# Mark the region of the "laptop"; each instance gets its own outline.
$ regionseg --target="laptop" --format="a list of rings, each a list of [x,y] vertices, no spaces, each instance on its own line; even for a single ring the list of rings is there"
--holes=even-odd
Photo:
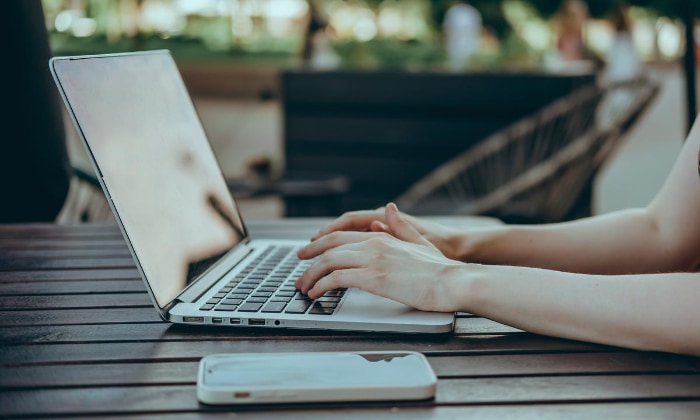
[[[249,327],[377,331],[415,333],[439,333],[452,331],[455,314],[419,311],[403,304],[356,289],[336,289],[313,301],[295,290],[294,282],[312,262],[297,259],[296,252],[306,241],[252,239],[249,235],[235,201],[228,188],[197,113],[169,50],[52,58],[48,64],[69,113],[85,146],[101,185],[155,307],[163,320],[173,323]]]

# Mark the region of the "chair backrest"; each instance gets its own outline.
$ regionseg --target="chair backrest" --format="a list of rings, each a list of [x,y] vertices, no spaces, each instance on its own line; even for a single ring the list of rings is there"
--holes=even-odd
[[[492,136],[433,171],[410,188],[395,201],[403,210],[416,214],[476,214],[494,216],[509,222],[528,223],[554,222],[565,220],[582,193],[588,190],[597,171],[618,143],[621,137],[635,122],[655,96],[659,86],[650,79],[645,77],[637,80],[604,87],[593,85],[580,89]]]
[[[385,204],[435,168],[484,139],[488,135],[514,122],[583,85],[593,83],[596,77],[593,73],[571,74],[552,74],[519,72],[475,73],[374,71],[318,71],[301,69],[283,72],[281,82],[284,116],[285,163],[287,171],[341,175],[349,180],[349,191],[342,196],[341,211],[375,207]]]

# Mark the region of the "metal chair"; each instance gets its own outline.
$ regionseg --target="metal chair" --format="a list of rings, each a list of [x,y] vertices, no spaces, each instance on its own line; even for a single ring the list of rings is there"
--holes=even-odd
[[[658,84],[647,76],[638,79],[607,86],[592,85],[580,89],[552,103],[536,113],[490,136],[472,148],[437,168],[416,183],[395,200],[401,209],[413,214],[485,215],[499,218],[508,223],[547,223],[563,221],[586,215],[575,207],[585,193],[589,192],[596,173],[624,135],[634,124],[653,100],[658,90]]]

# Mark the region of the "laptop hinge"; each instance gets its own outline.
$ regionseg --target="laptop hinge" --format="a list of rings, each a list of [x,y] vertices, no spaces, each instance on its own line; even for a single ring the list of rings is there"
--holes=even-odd
[[[218,281],[231,270],[237,266],[237,264],[254,250],[246,243],[240,245],[230,251],[200,277],[196,280],[176,298],[179,302],[191,303],[195,302]]]

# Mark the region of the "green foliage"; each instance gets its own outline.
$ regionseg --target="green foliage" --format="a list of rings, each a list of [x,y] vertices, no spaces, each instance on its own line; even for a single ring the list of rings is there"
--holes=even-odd
[[[443,51],[439,46],[432,43],[413,41],[404,41],[388,38],[379,38],[364,42],[360,42],[348,40],[334,42],[334,49],[341,58],[343,67],[395,69],[425,68],[427,66],[438,65],[444,61]]]
[[[700,0],[626,0],[625,3],[630,6],[638,6],[647,8],[657,13],[662,16],[681,17],[684,9],[684,2],[692,2],[695,16],[700,18]],[[605,18],[620,0],[586,0],[592,17]],[[564,0],[526,0],[545,18],[550,18],[557,12]],[[493,19],[497,18],[498,13],[495,9],[499,9],[502,2],[493,0],[469,0],[468,2],[478,9],[485,16],[485,22],[489,19]],[[435,21],[440,23],[445,12],[449,6],[455,3],[455,0],[430,0],[433,9],[433,13]]]

